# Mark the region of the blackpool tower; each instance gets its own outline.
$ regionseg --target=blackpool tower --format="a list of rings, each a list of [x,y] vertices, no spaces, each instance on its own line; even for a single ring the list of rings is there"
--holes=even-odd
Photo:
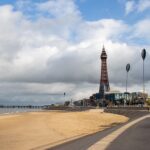
[[[100,57],[101,61],[101,73],[100,82],[99,93],[103,96],[105,92],[109,91],[110,89],[108,76],[107,67],[107,56],[104,46],[103,47],[102,52]]]

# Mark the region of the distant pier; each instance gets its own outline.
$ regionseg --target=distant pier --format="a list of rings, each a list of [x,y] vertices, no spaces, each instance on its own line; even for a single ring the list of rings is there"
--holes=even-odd
[[[34,109],[42,109],[46,107],[44,106],[40,106],[26,105],[0,105],[0,108],[21,108],[25,109],[23,108]]]

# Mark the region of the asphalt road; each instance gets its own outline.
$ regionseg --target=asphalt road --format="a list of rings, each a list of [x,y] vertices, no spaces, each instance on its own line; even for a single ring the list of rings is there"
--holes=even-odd
[[[145,119],[134,125],[128,129],[124,132],[112,142],[106,150],[150,150],[150,118],[146,118],[148,119]]]
[[[128,129],[110,144],[107,150],[150,150],[150,118],[148,118],[134,125]],[[119,128],[124,125],[119,125],[114,127],[113,127],[97,133],[80,138],[76,140],[65,143],[66,144],[59,145],[55,147],[47,149],[48,150],[86,150],[91,146],[102,139],[103,138]]]

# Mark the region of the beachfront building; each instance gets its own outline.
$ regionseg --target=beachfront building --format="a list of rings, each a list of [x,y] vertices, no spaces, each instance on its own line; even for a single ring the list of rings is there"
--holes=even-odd
[[[118,92],[106,92],[105,94],[105,98],[108,104],[112,104],[119,105],[124,103],[125,96],[124,93]]]
[[[74,105],[77,106],[104,106],[121,105],[141,105],[145,104],[147,97],[148,99],[148,94],[144,93],[144,94],[142,92],[123,93],[118,91],[108,91],[110,92],[105,92],[104,96],[99,93],[95,93],[91,96],[89,98],[76,101],[74,101]],[[144,95],[144,99],[143,96],[143,94]]]
[[[114,92],[108,91],[110,92],[105,92],[104,95],[101,95],[101,93],[97,93],[93,94],[90,98],[94,99],[97,103],[99,106],[115,105],[120,105],[124,103],[124,99],[125,97],[124,93],[118,92],[116,92],[112,91]]]
[[[96,93],[91,96],[90,95],[90,99],[94,100],[96,104],[100,106],[115,105],[133,105],[144,104],[148,96],[148,94],[140,92],[124,93],[117,91],[111,91],[107,92],[104,92],[106,93],[102,96],[100,93]],[[144,98],[143,97],[144,94]]]
[[[140,104],[144,104],[145,103],[147,98],[148,98],[148,94],[147,93],[139,92],[132,92],[131,95],[131,104],[133,105]]]
[[[89,99],[91,98],[87,99],[86,98],[81,100],[75,101],[74,100],[74,105],[77,106],[81,106],[85,107],[90,106],[97,106],[96,101],[93,99]]]

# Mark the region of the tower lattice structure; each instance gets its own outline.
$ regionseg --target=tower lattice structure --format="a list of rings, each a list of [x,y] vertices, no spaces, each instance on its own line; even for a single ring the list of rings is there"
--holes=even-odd
[[[110,90],[109,81],[108,77],[107,64],[107,55],[104,47],[103,46],[102,52],[100,57],[101,61],[101,73],[100,82],[99,93],[103,95],[104,95],[104,93]]]

